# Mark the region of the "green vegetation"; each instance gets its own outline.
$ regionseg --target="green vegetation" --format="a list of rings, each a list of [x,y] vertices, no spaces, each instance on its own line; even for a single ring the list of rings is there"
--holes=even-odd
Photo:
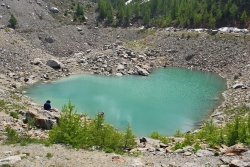
[[[5,130],[7,133],[7,138],[5,142],[5,144],[18,144],[18,143],[22,146],[29,145],[27,144],[34,143],[38,143],[42,144],[49,145],[47,140],[43,139],[40,139],[32,138],[28,135],[18,135],[18,133],[13,129],[9,127],[8,126]]]
[[[52,153],[47,153],[46,156],[48,158],[52,158],[53,157]]]
[[[134,142],[135,136],[132,132],[131,127],[128,125],[125,133],[118,131],[111,125],[104,122],[104,117],[99,114],[98,113],[92,121],[87,121],[85,117],[81,118],[81,116],[74,111],[74,105],[69,101],[68,105],[64,105],[62,109],[61,116],[58,125],[54,126],[52,130],[49,133],[51,143],[61,143],[68,144],[75,148],[90,148],[94,147],[106,150],[107,152],[114,151],[122,151],[123,149],[136,147]]]
[[[11,167],[11,165],[7,164],[2,164],[1,167]]]
[[[35,122],[35,118],[29,118],[27,124],[29,129],[35,128],[36,127]]]
[[[246,117],[244,116],[245,114],[250,112],[250,108],[242,106],[231,110],[228,110],[228,112],[236,114],[235,118],[227,123],[224,127],[221,127],[217,125],[211,120],[206,123],[197,133],[189,133],[181,135],[185,138],[183,142],[177,142],[175,145],[172,149],[173,150],[179,149],[189,145],[193,145],[195,150],[199,150],[200,148],[200,143],[206,143],[210,145],[210,147],[217,146],[224,144],[224,145],[231,146],[238,143],[242,143],[249,147],[250,143],[250,114]],[[153,132],[150,137],[157,139],[161,139],[163,137],[156,132]],[[178,130],[177,129],[175,137],[180,137],[180,131]]]
[[[12,116],[14,118],[18,119],[19,117],[17,113],[15,112],[10,112],[10,116]]]
[[[5,32],[9,32],[11,30],[6,26],[4,26],[4,28]]]
[[[248,0],[205,0],[194,0],[190,1],[184,0],[151,0],[146,2],[142,0],[135,0],[130,3],[126,5],[124,0],[118,0],[114,1],[110,0],[98,0],[98,7],[99,17],[102,19],[106,19],[111,23],[114,19],[114,14],[116,17],[116,19],[120,25],[126,24],[131,20],[142,20],[143,25],[162,27],[170,26],[183,27],[208,27],[212,28],[221,25],[228,25],[229,23],[237,25],[244,26],[249,19],[249,11],[250,1]]]
[[[150,136],[150,138],[157,139],[161,141],[162,143],[167,144],[170,142],[170,138],[166,136],[160,134],[156,131],[152,132],[152,134]]]
[[[84,12],[83,7],[80,3],[77,3],[76,10],[73,16],[73,20],[76,21],[84,22],[85,20]]]
[[[6,128],[7,136],[6,144],[15,144],[19,143],[22,147],[30,143],[41,143],[48,147],[52,143],[60,143],[68,145],[74,148],[94,149],[92,148],[103,150],[107,153],[114,152],[118,154],[123,154],[125,149],[133,149],[136,145],[135,140],[135,136],[130,125],[125,126],[125,132],[121,132],[117,130],[111,125],[104,122],[105,118],[98,113],[93,120],[86,120],[86,116],[83,117],[77,113],[74,106],[69,100],[68,104],[63,106],[58,125],[54,126],[49,132],[50,137],[48,140],[32,138],[28,135],[19,136],[15,130],[9,127]],[[174,150],[188,146],[193,146],[195,151],[200,150],[202,142],[203,143],[209,144],[210,147],[218,146],[223,144],[229,146],[239,143],[243,143],[246,147],[250,145],[250,114],[249,116],[250,108],[243,106],[231,109],[227,109],[226,113],[235,115],[234,119],[230,120],[225,126],[221,127],[217,125],[211,120],[205,123],[205,124],[201,129],[196,132],[192,132],[184,134],[181,133],[180,128],[175,132],[174,137],[182,137],[185,139],[181,142],[177,142],[171,149]],[[150,136],[150,138],[157,139],[166,144],[170,143],[172,139],[166,136],[162,135],[155,131]],[[47,153],[46,157],[51,158],[53,154]],[[34,120],[30,120],[30,124],[34,127]],[[3,102],[0,101],[0,107]]]
[[[17,20],[13,14],[11,14],[11,16],[9,20],[9,22],[12,28],[13,27],[15,29],[17,24],[18,24]]]

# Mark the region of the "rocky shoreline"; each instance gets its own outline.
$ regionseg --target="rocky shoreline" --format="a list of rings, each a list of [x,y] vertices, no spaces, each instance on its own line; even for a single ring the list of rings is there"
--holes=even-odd
[[[113,33],[114,41],[110,43],[103,44],[99,44],[100,47],[90,47],[83,51],[74,52],[68,56],[52,56],[49,52],[57,52],[52,50],[48,51],[43,50],[38,47],[34,47],[35,43],[28,41],[13,30],[9,32],[0,29],[0,36],[3,40],[0,46],[1,61],[0,76],[0,99],[9,103],[8,110],[17,112],[21,115],[28,111],[22,110],[15,111],[11,105],[13,103],[27,106],[30,111],[38,111],[40,106],[31,101],[20,88],[36,82],[50,82],[59,78],[80,73],[91,73],[101,75],[114,75],[118,76],[129,75],[139,75],[146,76],[150,75],[150,70],[154,68],[171,67],[178,67],[211,72],[219,75],[227,80],[227,89],[223,94],[225,99],[223,103],[214,110],[210,117],[219,125],[223,125],[232,119],[233,115],[224,114],[226,107],[236,107],[243,104],[249,106],[250,93],[248,90],[250,86],[249,73],[250,42],[248,34],[217,34],[212,36],[204,32],[198,33],[188,30],[184,32],[174,29],[156,30],[148,30],[148,34],[141,38],[128,41],[120,35],[122,32]],[[224,155],[214,156],[215,150],[206,147],[202,153],[197,155],[191,148],[186,148],[173,153],[168,149],[164,145],[160,146],[158,141],[147,139],[146,145],[138,142],[137,151],[143,152],[145,156],[139,158],[138,163],[137,162],[138,157],[115,157],[102,153],[83,153],[89,156],[101,154],[102,158],[109,157],[103,165],[98,162],[97,157],[87,161],[86,166],[117,166],[117,162],[121,166],[211,166],[215,166],[227,164],[226,166],[250,166],[249,151],[239,156],[228,157]],[[42,161],[38,160],[42,157],[44,163],[39,166],[47,166],[54,161],[58,163],[62,160],[56,151],[52,152],[56,154],[52,159],[46,158],[43,151],[41,156],[30,150],[39,148],[40,146],[33,145],[25,147],[0,146],[5,152],[0,155],[0,163],[11,162],[3,159],[12,155],[16,155],[18,150],[23,153],[27,147],[27,152],[32,152],[32,157],[27,156],[26,160],[19,160],[14,166],[23,166],[28,163],[28,166],[37,166]],[[21,131],[25,129],[22,122],[13,118],[0,111],[1,132],[8,124]],[[32,130],[28,133],[37,137],[46,137],[46,134],[38,130]],[[41,40],[45,41],[46,45],[55,45],[54,39],[40,36]],[[54,145],[46,151],[56,150],[58,146]],[[63,167],[74,162],[63,162]],[[65,158],[69,155],[68,151],[63,151]],[[76,154],[81,154],[80,151],[70,150]],[[101,30],[97,28],[96,33],[100,31],[110,32],[105,30]],[[138,30],[130,32],[138,34]],[[80,33],[84,30],[76,29]],[[82,166],[81,162],[75,166]],[[9,150],[14,150],[9,153],[5,153]],[[225,151],[230,148],[224,148],[224,153]],[[53,165],[60,166],[61,163]]]

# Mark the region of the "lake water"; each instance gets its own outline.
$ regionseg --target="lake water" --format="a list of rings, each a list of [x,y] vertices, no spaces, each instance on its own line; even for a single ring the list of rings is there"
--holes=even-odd
[[[104,111],[105,115],[105,122],[112,124],[122,131],[128,123],[132,126],[133,131],[138,137],[143,136],[147,136],[155,131],[165,135],[173,135],[178,128],[183,132],[194,129],[198,123],[204,121],[214,108],[220,104],[222,99],[222,93],[226,88],[226,81],[220,77],[210,73],[171,67],[172,68],[157,69],[153,70],[149,77],[135,76],[112,77],[86,74],[82,75],[75,75],[50,83],[36,84],[26,89],[28,94],[37,104],[43,105],[44,102],[49,99],[52,101],[52,106],[61,109],[64,104],[68,104],[69,98],[75,106],[78,113],[86,113],[92,118],[99,112]]]

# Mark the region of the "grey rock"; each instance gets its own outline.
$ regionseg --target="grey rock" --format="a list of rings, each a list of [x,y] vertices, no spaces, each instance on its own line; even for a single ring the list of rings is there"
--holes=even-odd
[[[242,161],[238,159],[235,159],[231,161],[231,166],[238,167],[245,167],[249,166],[249,163],[245,162]]]
[[[148,76],[149,75],[148,71],[144,69],[139,67],[140,66],[136,66],[136,68],[139,74],[143,76]]]
[[[223,112],[217,112],[213,114],[210,116],[213,117],[223,114]]]
[[[241,88],[245,85],[242,83],[238,83],[232,86],[233,89]]]
[[[195,55],[196,54],[191,54],[185,57],[186,62],[187,61],[190,61]]]
[[[124,70],[125,69],[124,65],[120,64],[117,66],[117,70]]]
[[[121,73],[116,73],[116,76],[123,76],[123,74]]]
[[[218,33],[218,30],[212,30],[211,33],[211,35],[214,35]]]
[[[13,152],[11,151],[4,151],[3,154],[5,155],[9,155]]]
[[[133,163],[130,165],[133,167],[144,167],[145,166],[141,161],[141,159],[134,159]]]
[[[10,156],[4,159],[0,159],[0,165],[7,164],[13,164],[21,160],[21,157],[19,156]]]
[[[24,78],[24,81],[28,84],[34,84],[35,82],[33,79],[29,78]]]
[[[77,26],[77,31],[82,31],[82,28],[78,27]]]
[[[199,164],[187,162],[187,163],[184,164],[185,167],[201,167]]]
[[[51,37],[46,37],[45,40],[47,43],[53,43],[54,41],[55,40]]]
[[[149,149],[147,148],[138,148],[137,147],[138,151],[143,152],[145,152]]]
[[[42,63],[40,59],[41,58],[35,58],[33,62],[34,65],[38,65]]]
[[[212,156],[215,154],[213,152],[206,150],[199,150],[196,152],[196,156],[200,157],[207,156]]]
[[[243,105],[246,107],[250,108],[250,103],[244,103]]]
[[[58,13],[59,12],[58,8],[54,7],[51,7],[50,10],[52,13]]]
[[[184,150],[182,149],[178,149],[173,152],[175,153],[184,153]]]
[[[62,67],[61,64],[62,63],[55,59],[51,59],[47,61],[47,65],[53,68],[57,69]]]
[[[5,91],[1,89],[0,90],[0,94],[5,94]]]
[[[187,156],[191,156],[193,154],[191,153],[193,152],[188,151],[184,152],[184,155]]]

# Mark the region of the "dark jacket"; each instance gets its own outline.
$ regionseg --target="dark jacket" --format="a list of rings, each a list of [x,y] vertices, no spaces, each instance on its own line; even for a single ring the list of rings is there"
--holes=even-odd
[[[45,103],[44,106],[45,111],[46,110],[50,110],[51,108],[51,104],[49,103]]]

